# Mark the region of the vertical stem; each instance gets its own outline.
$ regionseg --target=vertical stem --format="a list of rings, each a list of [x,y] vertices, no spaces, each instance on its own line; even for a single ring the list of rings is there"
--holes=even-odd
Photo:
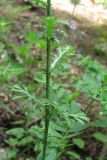
[[[75,3],[75,5],[72,12],[72,18],[74,15],[75,10],[77,6]]]
[[[45,60],[47,60],[46,64],[47,62],[46,69],[46,98],[49,99],[50,95],[49,97],[50,93],[50,59],[51,45],[51,41],[48,37],[48,30],[47,33],[47,59]],[[47,143],[48,137],[49,123],[49,106],[47,105],[45,109],[45,131],[44,135],[43,150],[43,160],[45,160],[46,154]],[[51,15],[51,0],[47,0],[47,17],[50,17]]]

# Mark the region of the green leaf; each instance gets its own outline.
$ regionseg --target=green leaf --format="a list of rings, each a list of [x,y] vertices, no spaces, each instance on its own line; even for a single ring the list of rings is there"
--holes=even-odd
[[[22,86],[20,86],[16,85],[12,87],[12,91],[13,91],[19,94],[19,95],[14,97],[13,99],[26,98],[28,98],[29,101],[36,103],[42,106],[50,105],[51,104],[52,105],[50,101],[45,98],[40,98],[36,96],[35,95],[30,93],[26,87]]]
[[[40,83],[45,84],[46,82],[46,76],[43,74],[39,73],[38,72],[34,78],[34,80]]]
[[[32,32],[27,33],[25,36],[26,40],[29,42],[35,43],[37,40],[37,33],[32,31]]]
[[[55,59],[51,65],[51,70],[50,68],[51,71],[58,65],[56,64],[60,64],[59,63],[63,58],[69,54],[73,55],[74,53],[74,51],[72,47],[68,46],[67,46],[63,48],[59,48],[58,50],[58,54]]]
[[[29,53],[30,49],[30,45],[26,44],[24,44],[19,48],[19,52],[22,54],[25,54]]]
[[[70,113],[64,113],[64,116],[68,118],[68,119],[72,118],[81,123],[84,124],[84,122],[89,122],[90,120],[86,115],[86,114],[82,112],[76,113],[72,113],[74,112]]]
[[[23,1],[28,2],[32,5],[30,6],[37,7],[37,5],[41,7],[45,7],[46,5],[46,3],[42,0],[25,0]]]
[[[80,4],[81,0],[71,0],[71,2],[75,5],[76,5]]]
[[[31,143],[33,141],[33,137],[31,136],[28,136],[24,137],[24,138],[20,140],[19,144],[23,146],[24,145]]]
[[[4,65],[6,66],[0,66],[0,76],[6,77],[6,79],[12,78],[12,76],[16,76],[22,74],[22,73],[27,71],[27,70],[24,66],[20,65],[19,67],[19,64],[10,63],[8,64]]]
[[[15,129],[11,129],[7,131],[7,134],[11,134],[15,136],[19,139],[20,138],[24,135],[25,132],[23,128],[13,128]]]
[[[51,39],[53,35],[52,36],[52,31],[55,26],[56,18],[57,17],[48,17],[46,18],[41,18],[41,20],[47,24],[47,38],[50,39]]]
[[[70,102],[76,99],[80,94],[79,92],[76,91],[75,92],[68,95],[68,94],[66,95],[64,94],[64,96],[65,97],[64,99],[63,102]],[[66,93],[64,92],[64,93]],[[76,107],[75,108],[76,108]]]
[[[104,77],[104,82],[107,83],[107,73]]]
[[[90,126],[89,123],[85,124],[80,124],[78,121],[77,124],[76,122],[72,128],[72,133],[77,133],[83,131],[89,127]]]
[[[101,128],[106,127],[107,127],[107,117],[100,117],[99,119],[92,123],[92,126],[97,127],[103,127]]]
[[[47,44],[45,40],[39,40],[38,44],[37,44],[39,48],[44,49],[42,48],[46,48]]]
[[[6,139],[5,142],[11,146],[13,147],[17,146],[19,142],[18,141],[16,138],[8,138],[10,139]]]
[[[43,160],[42,154],[41,153],[37,156],[36,160]]]
[[[17,153],[17,151],[15,150],[9,150],[7,156],[8,159],[11,159],[16,157]]]
[[[78,153],[71,151],[73,152],[69,151],[67,153],[70,157],[75,159],[76,160],[80,160],[81,159],[79,154],[76,154]]]
[[[25,120],[21,120],[23,119],[16,121],[15,122],[11,122],[11,124],[17,125],[21,125],[25,123]]]
[[[84,160],[94,160],[90,157],[86,157],[86,159]]]
[[[57,152],[57,150],[55,149],[48,149],[47,152],[46,156],[46,160],[51,160],[49,159],[53,160],[56,160]]]
[[[83,140],[79,138],[73,138],[73,143],[79,147],[81,149],[83,149],[85,144]]]
[[[107,134],[104,134],[100,132],[96,132],[93,136],[97,139],[96,140],[100,141],[104,143],[107,143]]]
[[[44,138],[43,137],[43,129],[37,126],[33,126],[29,129],[29,133],[32,135],[36,136],[40,139]]]
[[[47,149],[46,156],[45,160],[56,160],[57,156],[57,150],[52,148],[53,149]],[[42,160],[43,159],[41,154],[40,153],[36,160]]]

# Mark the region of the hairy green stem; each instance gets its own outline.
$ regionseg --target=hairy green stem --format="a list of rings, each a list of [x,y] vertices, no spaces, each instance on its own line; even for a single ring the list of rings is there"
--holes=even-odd
[[[51,41],[48,37],[48,30],[47,33],[47,58],[46,73],[46,98],[49,99],[50,97],[50,60],[51,46]],[[47,143],[48,137],[49,123],[49,106],[47,105],[45,109],[45,131],[44,135],[43,150],[43,160],[45,160],[46,154]],[[51,0],[47,0],[47,17],[50,17],[51,15]]]

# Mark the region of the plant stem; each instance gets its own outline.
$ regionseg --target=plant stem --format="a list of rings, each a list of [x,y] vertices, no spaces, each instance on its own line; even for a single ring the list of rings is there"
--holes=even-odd
[[[96,100],[93,98],[91,100],[84,111],[87,115],[90,111],[92,106],[92,105]]]
[[[47,60],[46,64],[47,62],[46,69],[46,98],[49,99],[50,97],[50,60],[51,46],[51,41],[48,37],[48,30],[47,33]],[[45,109],[45,131],[44,135],[43,150],[43,160],[45,160],[46,154],[47,143],[48,137],[49,123],[49,106],[47,105]],[[51,0],[47,0],[47,17],[50,17],[51,15]]]
[[[77,6],[77,5],[75,5],[72,12],[72,18],[74,15],[75,10]]]

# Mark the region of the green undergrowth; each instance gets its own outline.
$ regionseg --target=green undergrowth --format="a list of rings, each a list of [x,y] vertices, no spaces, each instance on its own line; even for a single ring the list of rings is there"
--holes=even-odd
[[[74,47],[66,45],[62,40],[68,35],[65,32],[67,26],[70,29],[68,24],[66,22],[58,21],[56,17],[49,18],[45,18],[39,19],[43,24],[38,23],[34,24],[34,30],[30,21],[25,23],[24,28],[26,30],[20,30],[19,42],[17,38],[8,39],[4,37],[9,36],[17,23],[12,23],[6,18],[1,18],[0,23],[0,32],[1,36],[0,49],[0,88],[0,96],[2,99],[0,108],[7,112],[12,117],[6,126],[6,121],[1,122],[2,129],[1,133],[7,135],[3,140],[3,142],[8,149],[8,152],[6,156],[6,160],[18,160],[22,158],[26,160],[41,160],[42,148],[43,150],[44,120],[44,111],[46,106],[49,106],[50,116],[50,121],[48,141],[48,145],[46,155],[46,160],[61,160],[65,158],[76,160],[95,160],[95,158],[104,160],[106,156],[106,151],[107,139],[106,131],[107,123],[107,71],[106,67],[91,58],[91,56],[84,56],[75,51]],[[48,101],[45,97],[46,69],[46,60],[45,62],[46,54],[46,27],[44,24],[47,24],[54,36],[52,37],[52,50],[51,57],[52,55],[50,70],[51,74],[50,89],[50,98]],[[90,145],[86,135],[89,129],[88,137],[93,141],[93,146],[96,141],[101,145],[101,147],[98,155],[86,152],[87,145]],[[58,30],[58,25],[63,25],[63,30]],[[6,96],[9,101],[4,101]],[[17,37],[17,29],[15,37]],[[15,104],[14,110],[13,108],[13,104]],[[10,3],[10,7],[12,7]],[[25,10],[24,6],[23,10]],[[15,11],[16,14],[17,9]]]

